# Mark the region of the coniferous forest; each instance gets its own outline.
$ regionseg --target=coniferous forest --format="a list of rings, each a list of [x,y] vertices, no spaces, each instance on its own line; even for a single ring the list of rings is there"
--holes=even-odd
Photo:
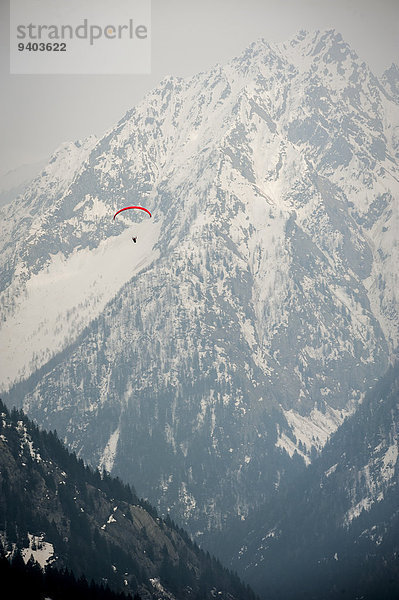
[[[54,600],[73,596],[77,598],[117,598],[129,594],[137,599],[141,594],[170,593],[179,598],[201,599],[212,598],[217,591],[221,599],[255,599],[254,593],[216,559],[204,552],[168,517],[162,519],[148,502],[139,499],[134,490],[119,479],[90,468],[63,446],[55,432],[43,432],[27,418],[22,411],[14,409],[10,411],[0,401],[0,537],[3,541],[2,558],[2,577],[9,587],[17,589],[20,596],[25,588],[38,597],[45,592]],[[38,546],[48,549],[49,556],[45,565],[38,565],[33,556]],[[63,593],[70,590],[69,596]]]

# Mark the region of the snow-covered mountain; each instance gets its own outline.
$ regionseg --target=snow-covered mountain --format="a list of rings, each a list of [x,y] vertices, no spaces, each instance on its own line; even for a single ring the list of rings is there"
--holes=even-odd
[[[392,67],[379,81],[336,32],[301,33],[285,45],[256,42],[228,64],[189,79],[167,78],[101,139],[66,145],[56,153],[43,173],[3,217],[7,229],[2,237],[2,326],[0,340],[8,358],[1,363],[1,379],[8,403],[17,402],[44,426],[54,428],[81,457],[130,481],[163,512],[169,511],[198,535],[224,527],[231,518],[243,519],[269,496],[285,472],[301,468],[356,407],[393,358],[398,345],[397,276],[398,253],[399,135],[398,68]],[[126,203],[146,205],[153,213],[152,220],[125,215],[115,223],[112,212]],[[132,230],[138,235],[138,245],[131,242]]]

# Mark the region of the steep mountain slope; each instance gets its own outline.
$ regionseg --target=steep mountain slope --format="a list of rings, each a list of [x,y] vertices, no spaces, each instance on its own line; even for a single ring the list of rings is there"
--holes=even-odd
[[[19,404],[40,423],[56,430],[78,455],[130,481],[164,513],[169,511],[199,536],[225,526],[230,519],[245,519],[251,510],[263,504],[287,470],[303,469],[313,450],[321,448],[387,366],[398,345],[397,287],[399,170],[397,165],[399,106],[387,83],[392,77],[379,82],[336,32],[301,33],[289,43],[274,47],[262,41],[252,44],[237,60],[187,80],[168,78],[99,141],[89,140],[78,148],[69,147],[54,161],[67,174],[51,186],[50,177],[37,181],[16,207],[5,246],[2,343],[9,345],[9,358],[1,373],[7,402]],[[126,217],[116,225],[111,214],[127,200],[147,205],[155,219],[140,224],[139,243],[133,246],[129,236],[138,228]],[[11,387],[25,374],[31,378]]]
[[[23,413],[15,410],[10,414],[1,402],[0,440],[0,536],[10,554],[18,548],[26,562],[31,556],[43,566],[72,569],[75,575],[105,583],[116,590],[133,593],[138,592],[142,598],[158,599],[212,598],[216,595],[227,600],[254,598],[253,593],[234,576],[221,567],[220,563],[206,555],[195,546],[184,532],[177,529],[170,520],[164,521],[158,518],[151,506],[139,501],[132,490],[120,481],[87,468],[63,447],[55,434],[42,432],[27,419]]]
[[[236,533],[241,548],[236,551],[233,563],[263,595],[267,589],[270,598],[347,598],[384,599],[397,598],[399,593],[399,428],[399,364],[393,367],[367,396],[355,415],[348,418],[326,445],[321,455],[308,469],[305,475],[293,481],[285,481],[276,497],[259,513],[252,515],[245,529],[253,528],[242,546],[244,527]]]

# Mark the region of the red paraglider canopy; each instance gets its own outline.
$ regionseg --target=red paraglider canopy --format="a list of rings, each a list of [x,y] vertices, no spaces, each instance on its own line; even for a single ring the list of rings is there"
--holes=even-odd
[[[151,212],[147,209],[143,207],[139,206],[128,206],[117,211],[114,216],[113,219],[115,219],[115,218],[120,212],[131,209],[138,209],[144,211],[149,214],[150,217],[152,217]]]

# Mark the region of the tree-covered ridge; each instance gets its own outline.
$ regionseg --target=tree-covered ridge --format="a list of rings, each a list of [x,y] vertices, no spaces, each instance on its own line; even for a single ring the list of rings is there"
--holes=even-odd
[[[156,599],[169,592],[176,599],[211,599],[216,591],[221,599],[250,599],[255,597],[251,590],[241,583],[238,577],[222,567],[218,561],[202,551],[168,517],[165,521],[158,517],[154,508],[138,498],[134,490],[119,479],[89,468],[60,442],[56,433],[42,431],[27,418],[22,411],[14,409],[10,411],[0,402],[0,532],[4,532],[5,550],[10,556],[18,549],[29,553],[34,535],[54,550],[47,561],[51,568],[72,570],[77,578],[83,577],[107,585],[114,591],[143,594]]]
[[[5,599],[12,598],[29,598],[29,600],[43,600],[43,598],[51,598],[51,600],[68,600],[72,597],[76,600],[141,600],[138,594],[133,596],[114,592],[106,585],[96,584],[93,580],[89,583],[84,576],[76,578],[72,572],[67,569],[59,570],[53,567],[42,570],[39,564],[32,559],[25,563],[20,551],[16,551],[11,560],[7,558],[2,546],[0,544],[0,576],[2,595]]]

